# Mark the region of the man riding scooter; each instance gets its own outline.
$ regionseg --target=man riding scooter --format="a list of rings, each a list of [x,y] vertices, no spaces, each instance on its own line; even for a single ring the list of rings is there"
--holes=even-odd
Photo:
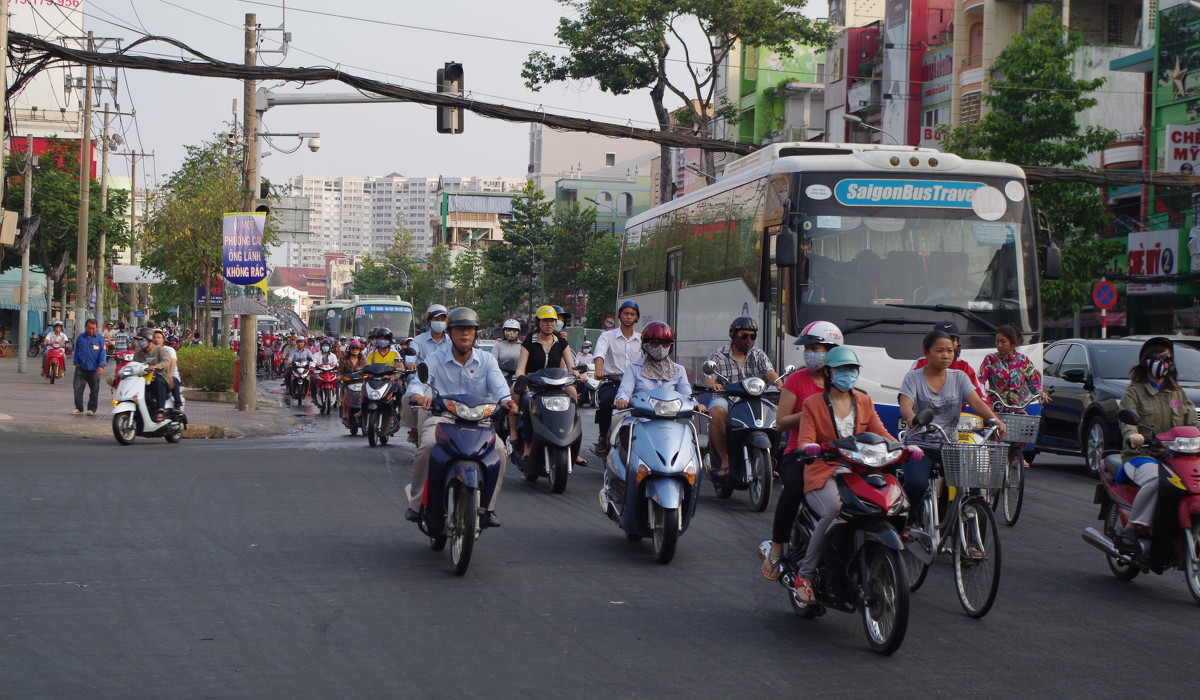
[[[716,391],[723,389],[715,376],[720,375],[730,382],[739,382],[750,377],[757,377],[781,387],[782,382],[765,352],[754,346],[757,335],[757,324],[752,318],[741,316],[734,319],[729,328],[730,343],[719,348],[710,355],[708,360],[716,364],[715,374],[706,376],[704,383]],[[729,409],[729,402],[724,396],[713,395],[707,407],[712,419],[709,423],[709,438],[721,463],[716,472],[717,478],[728,474],[730,466],[726,432],[726,421]]]
[[[137,333],[135,342],[138,349],[135,354],[134,361],[146,364],[156,372],[147,387],[147,394],[153,398],[154,421],[161,421],[165,419],[165,410],[167,395],[171,385],[167,377],[170,377],[171,361],[169,355],[162,345],[154,345],[154,333],[148,329],[143,329]]]

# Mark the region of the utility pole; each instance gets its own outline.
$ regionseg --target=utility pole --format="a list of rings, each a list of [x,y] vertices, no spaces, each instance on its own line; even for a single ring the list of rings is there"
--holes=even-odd
[[[102,227],[100,234],[96,281],[97,295],[95,313],[99,327],[103,331],[105,321],[106,271],[106,234]],[[105,103],[101,146],[102,152],[102,161],[100,177],[101,193],[101,211],[107,213],[107,182],[109,139],[109,106]]]
[[[89,222],[91,163],[91,109],[93,82],[93,67],[89,64],[86,69],[86,76],[83,120],[81,129],[80,168],[80,195],[78,221],[78,235],[76,262],[76,292],[75,317],[76,336],[82,334],[87,316],[88,284],[88,230]],[[94,32],[88,32],[87,47],[88,51],[94,51]]]
[[[249,79],[244,81],[243,118],[245,144],[243,170],[244,177],[242,212],[252,212],[258,188],[257,157],[257,142],[256,81]],[[241,314],[239,318],[240,335],[238,352],[240,364],[238,407],[239,411],[252,411],[256,409],[256,315]],[[247,67],[255,67],[258,38],[257,16],[248,12],[245,16],[245,51],[244,62]]]
[[[136,197],[137,187],[137,163],[138,153],[130,153],[131,159],[130,173],[131,179],[130,224],[130,265],[137,265],[136,233],[137,215]],[[129,290],[129,317],[128,321],[131,335],[137,325],[135,313],[138,308],[138,284],[132,283]]]
[[[18,327],[18,373],[26,373],[27,363],[27,353],[30,341],[28,321],[29,307],[29,286],[30,248],[33,238],[22,231],[23,244],[21,255],[20,304]],[[33,153],[33,137],[30,133],[26,138],[26,147],[23,173],[24,191],[23,214],[26,228],[28,228],[31,215],[32,187],[33,168],[36,163],[36,158]]]
[[[7,74],[8,23],[9,5],[9,0],[0,0],[0,78],[6,96],[8,87]],[[0,163],[3,163],[7,155],[8,143],[7,133],[3,129],[7,123],[6,104],[7,99],[0,99]],[[5,186],[4,178],[0,178],[0,202],[4,201],[3,195]]]

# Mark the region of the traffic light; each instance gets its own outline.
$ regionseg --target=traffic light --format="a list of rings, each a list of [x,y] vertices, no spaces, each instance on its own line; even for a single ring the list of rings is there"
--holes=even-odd
[[[455,95],[460,97],[464,95],[464,73],[462,64],[454,62],[446,62],[443,69],[437,70],[437,92]],[[458,134],[463,132],[464,109],[460,107],[437,106],[437,129],[438,133]]]
[[[254,203],[255,207],[254,211],[265,214],[268,221],[270,220],[270,186],[266,180],[261,180],[259,186],[258,198],[256,198]]]

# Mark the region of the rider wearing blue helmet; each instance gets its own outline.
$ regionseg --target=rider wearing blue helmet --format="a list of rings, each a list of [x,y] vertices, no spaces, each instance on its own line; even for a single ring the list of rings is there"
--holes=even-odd
[[[606,374],[621,375],[628,364],[641,358],[641,335],[632,328],[640,318],[640,309],[634,301],[626,300],[618,306],[618,326],[601,334],[596,343],[594,357],[594,377],[603,383]],[[602,458],[607,455],[609,438],[616,387],[610,383],[604,383],[598,391],[598,408],[596,416],[600,434],[599,439],[593,447],[593,452]]]

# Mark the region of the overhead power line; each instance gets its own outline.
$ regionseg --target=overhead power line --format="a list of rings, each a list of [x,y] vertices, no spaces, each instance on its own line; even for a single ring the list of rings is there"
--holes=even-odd
[[[299,68],[243,65],[225,62],[205,55],[170,37],[143,36],[118,52],[92,52],[55,45],[40,38],[13,31],[10,40],[15,62],[33,67],[33,73],[60,62],[137,70],[147,70],[202,77],[216,77],[239,80],[279,80],[304,83],[336,81],[357,89],[413,103],[462,109],[486,117],[515,122],[540,123],[554,129],[592,133],[609,137],[638,139],[678,148],[689,148],[746,154],[755,150],[749,145],[691,135],[602,122],[475,100],[444,93],[434,93],[406,88],[328,68]],[[185,61],[133,55],[128,51],[149,41],[159,41],[171,44],[197,57],[202,61]],[[21,87],[22,83],[13,83],[10,93]]]

